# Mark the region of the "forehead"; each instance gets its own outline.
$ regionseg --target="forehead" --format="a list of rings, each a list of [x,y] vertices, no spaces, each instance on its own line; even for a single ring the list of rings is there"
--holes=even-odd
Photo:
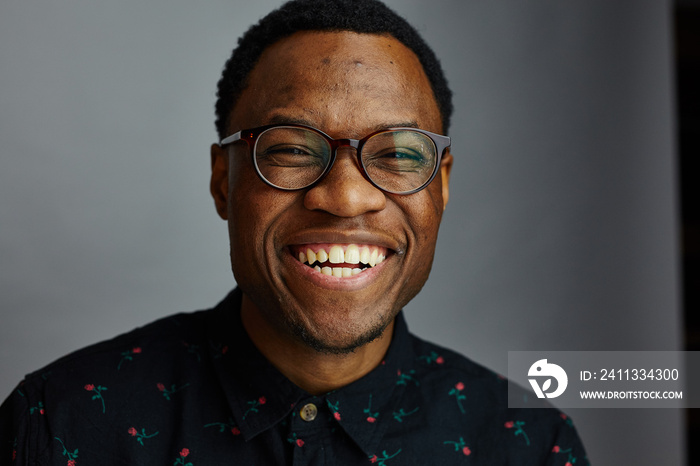
[[[294,122],[310,124],[331,134],[335,132],[350,137],[358,137],[364,132],[386,126],[413,125],[437,132],[441,131],[440,114],[428,80],[416,55],[396,39],[387,35],[361,34],[350,32],[320,32],[304,31],[279,41],[264,51],[249,77],[248,85],[241,95],[231,115],[232,131],[277,122]]]

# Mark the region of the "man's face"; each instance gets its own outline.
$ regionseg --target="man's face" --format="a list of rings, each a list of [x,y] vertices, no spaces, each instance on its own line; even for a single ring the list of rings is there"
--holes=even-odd
[[[282,191],[266,185],[256,174],[247,144],[240,142],[226,148],[212,147],[212,190],[220,216],[228,220],[233,274],[251,309],[275,333],[325,351],[344,353],[376,337],[392,322],[397,312],[418,293],[429,275],[441,216],[447,201],[447,181],[452,158],[446,153],[440,173],[426,189],[408,196],[383,193],[365,180],[359,169],[354,148],[340,147],[333,169],[320,183],[300,191]],[[393,37],[343,32],[301,32],[275,43],[264,52],[249,77],[249,83],[231,113],[229,133],[273,123],[293,123],[313,126],[335,138],[361,138],[384,127],[411,126],[442,133],[441,117],[428,81],[416,56]],[[299,253],[342,250],[348,263],[356,247],[362,257],[363,250],[386,259],[349,277],[328,276],[300,261]],[[363,268],[363,263],[344,267]]]

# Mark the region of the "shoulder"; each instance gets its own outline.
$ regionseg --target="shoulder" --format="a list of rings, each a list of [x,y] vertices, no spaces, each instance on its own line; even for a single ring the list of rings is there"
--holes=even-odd
[[[506,378],[489,369],[454,351],[436,344],[423,340],[411,334],[410,339],[412,350],[415,357],[415,365],[418,375],[427,381],[447,379],[454,380],[456,385],[463,390],[462,384],[466,384],[473,388],[481,388],[495,393],[499,393],[508,386]]]
[[[182,313],[169,316],[115,337],[80,349],[60,358],[48,365],[27,375],[23,385],[41,386],[59,378],[64,380],[88,377],[110,377],[119,372],[129,372],[134,362],[152,362],[156,358],[162,363],[164,353],[176,357],[183,351],[172,352],[175,348],[187,350],[189,346],[203,344],[206,340],[206,323],[208,314],[213,311],[198,311],[190,313]]]
[[[585,466],[585,452],[571,419],[565,414],[550,406],[543,408],[508,408],[508,390],[517,391],[518,396],[529,396],[525,390],[509,382],[506,378],[458,353],[411,335],[411,345],[415,355],[414,374],[416,387],[407,393],[413,392],[420,398],[415,401],[423,404],[426,415],[422,422],[432,426],[433,432],[443,435],[447,444],[464,444],[469,446],[468,450],[485,454],[496,464],[503,459],[510,458],[514,464],[542,464],[553,459],[565,464],[569,458],[580,458],[579,462]]]
[[[188,384],[187,374],[196,377],[199,371],[204,371],[205,354],[208,350],[207,329],[210,314],[213,310],[172,315],[108,340],[84,348],[67,355],[44,367],[27,375],[0,408],[0,464],[7,457],[6,448],[12,447],[12,455],[17,455],[17,461],[37,461],[57,443],[66,441],[67,435],[75,438],[78,431],[82,437],[97,436],[99,432],[120,419],[147,412],[148,407],[165,394],[171,393]],[[98,444],[100,439],[91,439],[89,443]]]

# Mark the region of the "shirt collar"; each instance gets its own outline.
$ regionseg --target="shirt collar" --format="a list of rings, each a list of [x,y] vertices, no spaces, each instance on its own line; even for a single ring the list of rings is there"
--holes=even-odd
[[[241,292],[237,287],[215,308],[209,323],[210,354],[218,377],[230,407],[235,426],[246,441],[271,428],[288,416],[301,400],[311,396],[302,389],[291,382],[264,358],[249,338],[242,325],[240,317]],[[348,385],[323,396],[339,425],[369,457],[375,452],[398,408],[404,390],[408,385],[419,383],[412,379],[414,357],[406,324],[400,312],[396,319],[392,341],[382,363],[362,378]]]

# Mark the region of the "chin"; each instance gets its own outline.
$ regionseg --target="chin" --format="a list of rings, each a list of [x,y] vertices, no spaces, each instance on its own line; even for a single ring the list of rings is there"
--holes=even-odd
[[[303,321],[295,319],[288,322],[288,326],[295,338],[306,346],[320,353],[338,355],[349,354],[382,336],[395,317],[397,312],[393,312],[386,315],[379,315],[370,322],[364,323],[348,322],[342,319],[327,319],[321,324],[311,325]]]

